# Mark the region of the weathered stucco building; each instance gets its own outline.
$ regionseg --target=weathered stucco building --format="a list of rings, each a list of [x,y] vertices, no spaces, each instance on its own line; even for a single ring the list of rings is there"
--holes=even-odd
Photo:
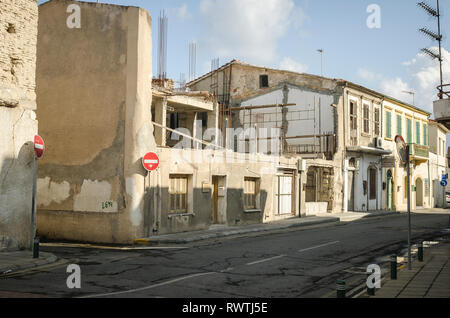
[[[396,153],[395,139],[395,121],[406,122],[398,127],[398,134],[403,135],[411,146],[413,165],[412,171],[413,207],[427,207],[430,203],[428,160],[428,112],[375,91],[345,80],[324,78],[319,76],[260,67],[234,60],[229,63],[188,83],[189,89],[210,91],[218,98],[220,110],[219,125],[222,130],[229,127],[246,129],[253,128],[281,127],[281,154],[306,162],[306,168],[300,175],[301,215],[329,212],[338,213],[347,211],[406,210],[405,187],[402,181],[406,173]],[[393,113],[400,114],[395,119]]]
[[[101,242],[132,242],[135,237],[143,235],[146,187],[146,175],[139,160],[147,152],[155,149],[150,109],[151,102],[152,50],[151,17],[147,12],[139,8],[62,0],[47,2],[39,6],[39,24],[37,58],[37,104],[41,106],[37,113],[40,124],[40,133],[46,142],[47,148],[45,156],[39,163],[38,180],[38,234],[54,238]]]
[[[0,5],[0,163],[0,248],[29,248],[31,243],[30,233],[33,173],[33,144],[34,136],[37,132],[35,81],[36,51],[38,12],[36,0],[1,0]]]
[[[148,13],[138,8],[61,0],[47,2],[39,7],[37,79],[40,131],[47,144],[46,158],[39,162],[38,185],[38,233],[50,238],[109,243],[131,243],[134,239],[146,236],[204,229],[214,224],[231,225],[253,224],[291,217],[300,214],[297,161],[278,155],[276,148],[271,154],[243,154],[222,146],[218,128],[219,108],[209,92],[175,92],[169,80],[155,80],[152,87],[151,52],[151,22]],[[156,171],[147,173],[142,166],[141,159],[148,152],[156,152],[161,163]],[[67,6],[79,13],[79,26]]]
[[[229,128],[256,129],[257,133],[274,128],[280,129],[280,153],[294,160],[300,160],[299,181],[295,188],[302,190],[292,194],[300,201],[300,215],[307,215],[327,212],[342,213],[343,191],[336,190],[343,188],[343,177],[342,170],[344,145],[342,121],[338,118],[343,108],[343,81],[313,75],[273,69],[251,65],[237,60],[233,60],[219,68],[192,81],[186,85],[193,90],[208,90],[217,97],[219,104],[219,127],[223,131]],[[257,139],[274,138],[270,136],[258,135]]]

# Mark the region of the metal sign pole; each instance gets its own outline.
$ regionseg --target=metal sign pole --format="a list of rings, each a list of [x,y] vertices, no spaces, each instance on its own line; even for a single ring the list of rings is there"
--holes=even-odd
[[[412,270],[411,257],[411,195],[410,174],[410,150],[409,152],[410,147],[408,144],[406,147],[406,155],[407,163],[406,161],[407,175],[407,200],[408,222],[408,270]]]
[[[33,249],[34,243],[35,229],[35,225],[36,205],[36,192],[37,172],[37,160],[36,156],[33,156],[33,177],[32,198],[32,206],[31,215],[30,236],[30,243]]]

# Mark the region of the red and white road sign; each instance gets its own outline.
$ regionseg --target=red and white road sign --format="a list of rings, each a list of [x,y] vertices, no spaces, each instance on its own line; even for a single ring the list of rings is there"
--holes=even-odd
[[[152,171],[156,169],[159,165],[159,160],[158,155],[152,152],[148,152],[144,157],[143,156],[142,163],[144,167],[147,171]]]
[[[43,140],[39,135],[35,135],[34,140],[34,150],[36,158],[39,159],[42,157],[45,150],[45,145]]]

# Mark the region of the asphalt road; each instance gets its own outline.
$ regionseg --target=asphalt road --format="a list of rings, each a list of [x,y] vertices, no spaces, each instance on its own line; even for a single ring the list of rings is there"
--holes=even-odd
[[[35,271],[29,271],[13,276],[0,278],[0,297],[121,297],[208,298],[261,297],[265,298],[306,297],[334,297],[336,279],[345,279],[350,287],[356,286],[365,280],[364,270],[370,264],[383,265],[391,253],[404,251],[407,240],[407,215],[398,215],[378,218],[370,218],[352,222],[281,231],[205,242],[173,249],[157,248],[133,250],[124,250],[53,246],[42,247],[41,250],[54,253],[61,259],[60,263]],[[414,241],[420,238],[436,238],[444,235],[443,230],[450,228],[449,215],[427,214],[414,214],[412,220]],[[65,283],[70,274],[66,272],[68,264],[78,264],[81,269],[81,289],[69,289]]]

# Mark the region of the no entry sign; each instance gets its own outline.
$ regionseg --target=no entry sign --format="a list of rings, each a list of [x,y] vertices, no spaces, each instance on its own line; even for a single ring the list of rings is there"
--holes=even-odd
[[[147,171],[152,171],[156,169],[158,169],[157,168],[159,164],[159,160],[158,156],[154,153],[153,152],[149,152],[143,157],[142,162],[142,163],[144,167]]]
[[[34,150],[36,158],[39,159],[42,157],[45,149],[45,145],[43,140],[39,135],[35,135],[34,140]]]

